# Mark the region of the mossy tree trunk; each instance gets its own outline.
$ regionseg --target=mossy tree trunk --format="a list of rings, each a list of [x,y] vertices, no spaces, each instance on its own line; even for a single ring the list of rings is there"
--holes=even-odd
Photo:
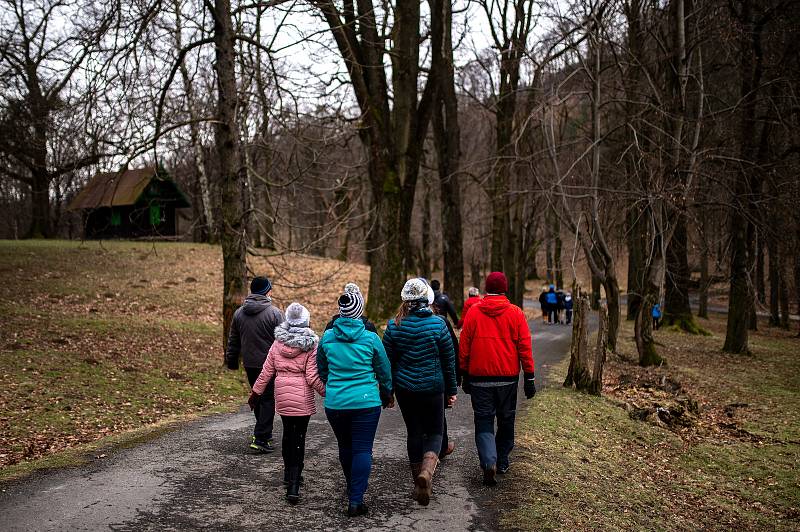
[[[214,22],[215,68],[217,72],[217,103],[215,127],[215,141],[220,172],[219,181],[221,215],[219,236],[223,257],[223,346],[227,346],[228,333],[233,315],[245,295],[246,254],[245,230],[247,223],[242,192],[246,178],[246,171],[240,156],[239,128],[236,120],[237,94],[235,74],[235,59],[234,34],[229,0],[214,0],[213,15]]]

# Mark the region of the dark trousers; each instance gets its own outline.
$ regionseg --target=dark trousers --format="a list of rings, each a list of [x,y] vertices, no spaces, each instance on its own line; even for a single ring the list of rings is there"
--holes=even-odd
[[[566,324],[570,324],[572,321],[573,310],[570,309],[566,309]]]
[[[509,463],[509,456],[514,446],[514,433],[518,383],[514,382],[507,385],[487,387],[471,385],[471,400],[474,413],[475,439],[481,467],[487,469],[494,465],[504,469]],[[495,434],[494,425],[495,417],[497,421],[497,433]]]
[[[449,442],[448,432],[447,428],[446,413],[443,417],[443,426],[442,443],[439,455],[440,459],[445,457],[447,449]]]
[[[661,318],[659,317],[653,317],[653,328],[654,330],[658,330],[660,326]]]
[[[282,440],[282,453],[285,469],[294,466],[302,468],[304,464],[305,440],[307,430],[309,422],[310,416],[287,416],[281,415],[283,427]]]
[[[410,463],[421,463],[425,452],[434,452],[437,456],[441,453],[444,430],[444,393],[419,393],[397,388],[395,395],[407,429],[407,452]]]
[[[273,428],[275,412],[274,385],[274,378],[267,386],[264,392],[253,410],[256,420],[253,436],[260,442],[265,442],[272,439],[273,435]],[[252,388],[261,372],[261,368],[253,368],[245,367],[249,383]]]
[[[354,409],[325,409],[326,415],[337,439],[339,450],[339,459],[346,480],[350,505],[361,504],[368,485],[372,462],[372,448],[381,411],[381,407],[377,406],[372,408]]]
[[[558,312],[557,308],[555,308],[551,307],[548,312],[548,319],[549,323],[557,323],[558,321]]]

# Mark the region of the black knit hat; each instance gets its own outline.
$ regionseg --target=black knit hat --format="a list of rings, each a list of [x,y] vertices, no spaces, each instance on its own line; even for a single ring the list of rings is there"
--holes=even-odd
[[[364,308],[364,299],[357,285],[353,283],[348,283],[345,287],[344,292],[338,299],[339,312],[342,317],[351,318],[359,318],[362,316]]]
[[[252,279],[250,286],[250,291],[252,294],[265,295],[272,289],[272,285],[270,281],[267,277],[256,277]]]
[[[436,291],[440,290],[440,284],[439,280],[433,279],[430,283],[431,288]]]

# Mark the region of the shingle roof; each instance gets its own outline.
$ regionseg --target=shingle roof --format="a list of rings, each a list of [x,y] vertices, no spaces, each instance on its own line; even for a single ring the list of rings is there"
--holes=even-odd
[[[157,177],[158,172],[156,166],[147,166],[147,167],[122,171],[97,173],[78,194],[69,205],[68,210],[90,209],[105,207],[131,205],[135,204],[152,180]],[[183,195],[178,190],[178,194]]]

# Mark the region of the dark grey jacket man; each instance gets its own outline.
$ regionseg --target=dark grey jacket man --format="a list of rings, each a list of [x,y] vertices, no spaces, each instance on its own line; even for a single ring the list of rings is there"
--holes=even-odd
[[[235,311],[231,324],[226,355],[227,366],[231,369],[238,369],[240,355],[251,389],[258,377],[270,348],[275,339],[274,335],[275,327],[284,321],[283,312],[273,305],[268,295],[272,287],[271,282],[265,277],[255,277],[251,283],[251,291],[240,308]],[[249,446],[252,451],[258,453],[265,453],[274,451],[272,435],[274,418],[274,382],[270,382],[253,411],[256,418],[254,433]]]

